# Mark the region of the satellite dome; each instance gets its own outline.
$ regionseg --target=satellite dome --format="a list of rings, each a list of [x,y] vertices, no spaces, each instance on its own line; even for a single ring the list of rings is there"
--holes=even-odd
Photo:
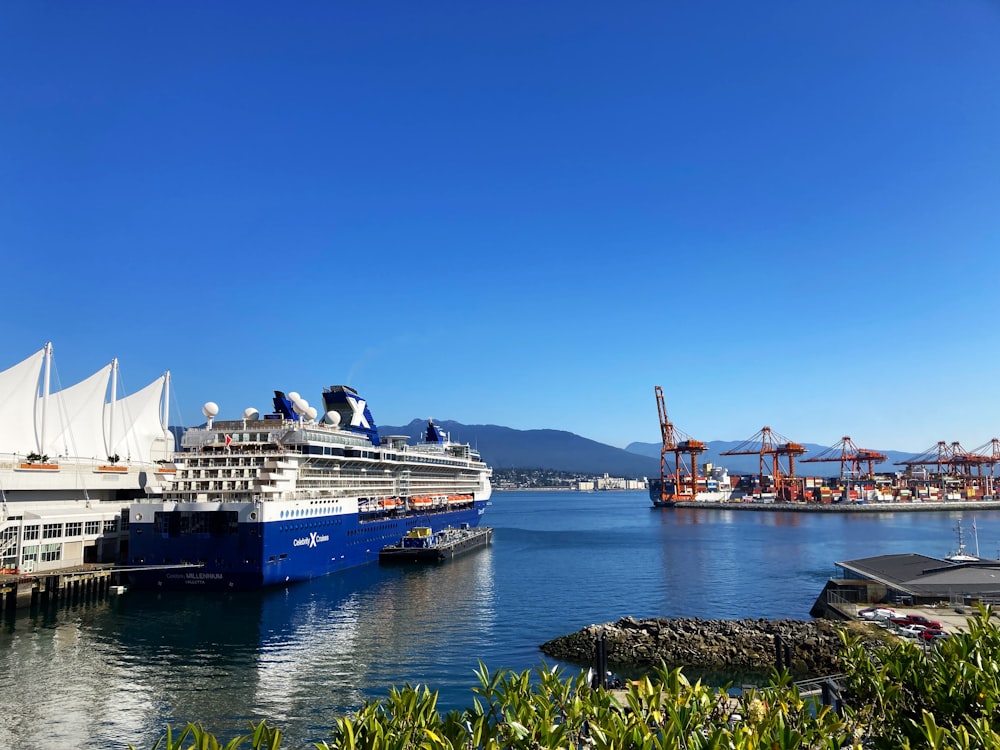
[[[309,404],[307,400],[301,398],[297,398],[292,401],[293,405],[293,411],[300,416],[304,416],[307,412],[309,408]]]
[[[214,402],[207,402],[202,406],[202,411],[203,415],[207,418],[214,418],[219,413],[219,409],[218,405]]]
[[[308,406],[305,410],[305,416],[310,420],[315,420],[318,413],[317,408],[312,406]]]
[[[287,394],[287,399],[294,404],[294,403],[301,398],[300,393],[292,391]]]
[[[249,407],[244,410],[243,414],[243,418],[247,420],[255,420],[259,419],[259,411],[255,408]]]
[[[327,411],[324,416],[323,421],[327,424],[334,426],[338,426],[340,422],[341,418],[340,414],[335,411]]]

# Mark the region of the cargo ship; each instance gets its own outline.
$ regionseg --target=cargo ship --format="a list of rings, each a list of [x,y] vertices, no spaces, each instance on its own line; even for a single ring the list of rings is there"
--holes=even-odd
[[[206,426],[186,430],[173,462],[174,482],[160,497],[137,502],[130,507],[129,580],[133,587],[161,589],[245,590],[314,578],[376,561],[380,550],[420,526],[434,533],[448,527],[477,527],[491,497],[491,469],[468,444],[454,442],[430,419],[420,442],[410,444],[408,436],[380,436],[367,402],[352,388],[340,385],[323,389],[323,416],[296,393],[273,392],[274,413],[263,416],[248,408],[240,420],[214,421],[220,408],[212,401],[205,405]]]
[[[668,476],[662,481],[658,478],[650,478],[649,483],[649,495],[654,507],[672,507],[680,503],[693,501],[702,502],[726,502],[743,496],[745,493],[733,485],[726,468],[706,466],[707,476],[698,476],[697,487],[693,488],[690,476],[682,476],[679,484],[673,475]]]

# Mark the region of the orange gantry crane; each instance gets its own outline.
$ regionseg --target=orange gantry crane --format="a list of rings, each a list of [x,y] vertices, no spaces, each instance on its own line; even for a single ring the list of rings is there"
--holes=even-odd
[[[765,425],[761,430],[732,449],[723,452],[719,455],[760,455],[760,473],[763,488],[763,477],[770,473],[773,477],[776,495],[785,500],[795,500],[802,492],[795,474],[795,458],[807,452],[805,447],[775,432]],[[782,468],[782,456],[787,461],[788,471]]]
[[[979,483],[972,478],[973,467],[977,468],[981,474],[983,465],[995,463],[993,456],[998,446],[993,440],[973,451],[967,451],[956,441],[949,444],[945,441],[940,441],[922,453],[895,463],[907,467],[908,473],[912,473],[912,468],[918,466],[934,467],[934,476],[924,476],[927,485],[917,488],[918,492],[934,493],[938,491],[935,487],[940,484],[940,490],[945,493],[944,499],[964,499],[970,496],[974,497],[980,494]],[[993,490],[992,476],[986,480],[986,493],[992,496]],[[990,449],[990,456],[985,453],[986,449]]]
[[[972,477],[974,468],[976,473],[976,478],[981,481],[985,496],[993,497],[995,493],[995,468],[1000,459],[1000,439],[992,438],[991,440],[972,450],[964,453],[960,461],[967,475]],[[989,474],[984,473],[984,468],[989,466]]]
[[[708,448],[703,442],[691,438],[676,428],[668,417],[662,387],[658,385],[654,387],[658,409],[662,440],[660,468],[660,501],[665,505],[681,501],[694,500],[697,492],[698,456]],[[671,490],[667,472],[667,453],[674,453],[673,474],[674,479]],[[685,455],[690,457],[691,464],[690,471],[681,457]]]
[[[938,474],[946,473],[954,469],[954,446],[958,445],[957,441],[950,445],[945,441],[938,441],[935,445],[923,452],[903,461],[894,462],[898,465],[910,467],[917,466],[935,466]]]
[[[851,478],[872,479],[874,471],[874,465],[888,460],[886,453],[857,447],[849,436],[844,436],[838,443],[810,458],[803,459],[803,463],[810,462],[840,462],[840,479]],[[861,469],[862,465],[867,465],[867,474],[862,474]]]
[[[983,467],[990,466],[990,473],[992,477],[996,465],[1000,460],[1000,438],[994,438],[973,450],[964,452],[956,461],[965,468],[967,474],[971,475],[974,468],[979,476],[983,476]]]

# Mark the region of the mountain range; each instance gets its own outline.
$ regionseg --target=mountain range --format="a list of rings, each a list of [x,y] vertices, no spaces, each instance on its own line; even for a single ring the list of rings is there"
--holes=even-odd
[[[626,450],[603,444],[566,431],[550,429],[519,430],[495,425],[465,425],[455,421],[435,420],[436,425],[450,435],[453,441],[471,444],[494,469],[544,469],[576,473],[588,476],[599,476],[605,473],[618,477],[637,478],[659,476],[659,449],[654,459],[639,452]],[[414,439],[421,439],[427,427],[427,421],[417,419],[404,426],[379,425],[379,435],[406,435]]]
[[[520,468],[525,469],[544,469],[598,476],[607,473],[612,476],[634,478],[658,476],[661,445],[657,443],[632,442],[624,449],[600,443],[566,431],[550,429],[519,430],[495,425],[466,425],[456,421],[435,421],[456,442],[468,443],[478,450],[486,462],[496,469]],[[721,456],[721,452],[738,447],[741,441],[711,441],[706,443],[707,451],[698,459],[701,466],[708,462],[726,467],[732,474],[756,474],[760,468],[758,455]],[[806,443],[807,453],[796,461],[796,474],[803,476],[834,476],[840,473],[839,462],[810,463],[802,464],[802,460],[826,450],[828,446]],[[405,426],[379,426],[380,435],[405,435],[413,439],[421,439],[426,428],[426,420],[415,419]],[[913,454],[884,450],[889,460],[874,467],[878,473],[890,473],[900,469],[895,463]]]

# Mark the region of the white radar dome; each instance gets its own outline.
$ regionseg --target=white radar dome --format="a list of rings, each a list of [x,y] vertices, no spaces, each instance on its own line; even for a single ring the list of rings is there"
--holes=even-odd
[[[287,399],[294,404],[297,400],[298,401],[301,397],[299,393],[294,391],[287,394]]]
[[[324,416],[323,421],[327,424],[334,426],[338,426],[340,422],[341,418],[339,413],[335,411],[328,411]]]
[[[300,398],[293,401],[293,410],[301,416],[305,415],[310,407],[308,401],[304,399]]]
[[[243,414],[243,418],[247,420],[255,420],[259,419],[259,412],[256,408],[250,407],[244,410]]]
[[[202,410],[203,415],[207,418],[214,418],[219,412],[219,406],[214,402],[208,402],[203,405]]]
[[[310,420],[315,420],[318,413],[317,407],[308,406],[305,411],[305,416]]]

